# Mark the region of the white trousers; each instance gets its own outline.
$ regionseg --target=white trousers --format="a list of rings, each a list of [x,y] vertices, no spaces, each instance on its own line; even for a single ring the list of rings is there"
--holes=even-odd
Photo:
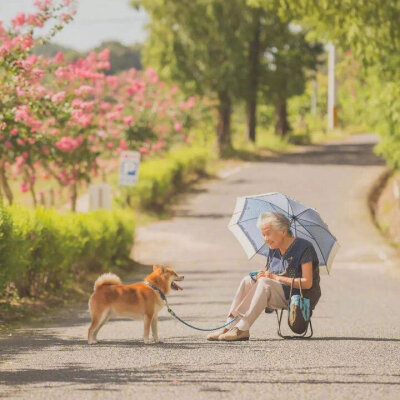
[[[266,307],[274,309],[288,308],[288,300],[286,300],[282,286],[278,281],[267,278],[259,278],[255,283],[248,274],[241,281],[230,308],[229,315],[237,316],[241,317],[236,325],[241,330],[249,330],[251,326]]]

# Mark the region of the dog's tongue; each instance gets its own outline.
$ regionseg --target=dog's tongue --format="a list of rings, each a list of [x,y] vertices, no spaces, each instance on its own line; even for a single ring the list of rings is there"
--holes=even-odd
[[[178,285],[174,280],[171,284],[171,287],[175,290],[183,290],[183,288]]]

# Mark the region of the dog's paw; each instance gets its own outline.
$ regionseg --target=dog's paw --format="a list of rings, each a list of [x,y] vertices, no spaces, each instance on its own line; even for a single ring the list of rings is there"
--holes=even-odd
[[[89,346],[90,345],[99,343],[99,341],[97,340],[91,339],[89,340],[88,341]]]
[[[164,343],[162,342],[164,341],[159,338],[154,338],[154,343]]]
[[[150,344],[150,343],[149,339],[144,339],[144,344]]]

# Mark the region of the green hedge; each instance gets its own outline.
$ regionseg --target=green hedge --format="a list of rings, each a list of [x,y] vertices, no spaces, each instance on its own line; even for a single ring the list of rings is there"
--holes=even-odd
[[[210,151],[202,147],[188,147],[171,151],[165,158],[155,159],[143,162],[140,167],[138,184],[134,187],[126,188],[123,195],[117,200],[119,204],[125,203],[126,195],[132,197],[133,203],[137,204],[142,208],[152,208],[161,209],[170,202],[171,197],[178,191],[191,179],[195,176],[204,175],[206,171],[206,167],[210,157]]]
[[[54,210],[39,208],[33,211],[19,206],[0,206],[0,296],[4,294],[4,290],[12,283],[17,289],[20,296],[35,296],[49,290],[64,286],[69,282],[77,279],[89,270],[100,267],[109,268],[129,256],[130,250],[132,245],[134,224],[131,214],[121,211],[108,212],[103,210],[96,211],[85,214],[61,214]]]

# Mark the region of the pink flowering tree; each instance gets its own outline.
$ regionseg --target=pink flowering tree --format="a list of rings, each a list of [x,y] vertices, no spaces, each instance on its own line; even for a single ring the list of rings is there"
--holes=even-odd
[[[11,205],[13,197],[8,181],[7,168],[12,164],[16,164],[16,169],[29,176],[29,185],[32,189],[35,177],[32,172],[35,164],[36,144],[40,139],[43,123],[42,118],[42,111],[45,107],[44,90],[39,84],[45,73],[44,66],[38,58],[29,54],[35,43],[43,44],[53,36],[67,23],[71,20],[74,11],[70,0],[65,0],[56,4],[48,0],[35,0],[38,11],[32,14],[19,13],[11,22],[11,28],[6,30],[0,21],[0,85],[2,93],[0,100],[0,188]],[[47,35],[33,39],[35,30],[53,21],[53,26]]]
[[[31,55],[30,51],[36,42],[42,43],[50,38],[70,20],[72,13],[70,1],[63,1],[56,6],[47,0],[35,2],[40,11],[32,15],[18,14],[12,22],[12,28],[7,31],[0,25],[0,85],[2,92],[0,103],[0,188],[11,204],[13,197],[8,182],[9,177],[22,176],[21,191],[30,192],[36,206],[35,183],[37,176],[53,176],[61,186],[70,188],[71,208],[75,209],[79,185],[83,182],[87,183],[100,172],[105,176],[117,167],[118,157],[121,151],[129,149],[138,150],[146,157],[163,153],[176,143],[187,140],[187,133],[193,121],[192,112],[195,105],[194,98],[185,99],[176,87],[168,88],[151,67],[142,72],[132,69],[118,76],[109,76],[104,73],[109,67],[109,53],[107,49],[98,54],[91,52],[87,57],[68,63],[61,52],[51,59]],[[36,27],[40,27],[52,19],[58,21],[46,37],[34,39],[33,32]]]

